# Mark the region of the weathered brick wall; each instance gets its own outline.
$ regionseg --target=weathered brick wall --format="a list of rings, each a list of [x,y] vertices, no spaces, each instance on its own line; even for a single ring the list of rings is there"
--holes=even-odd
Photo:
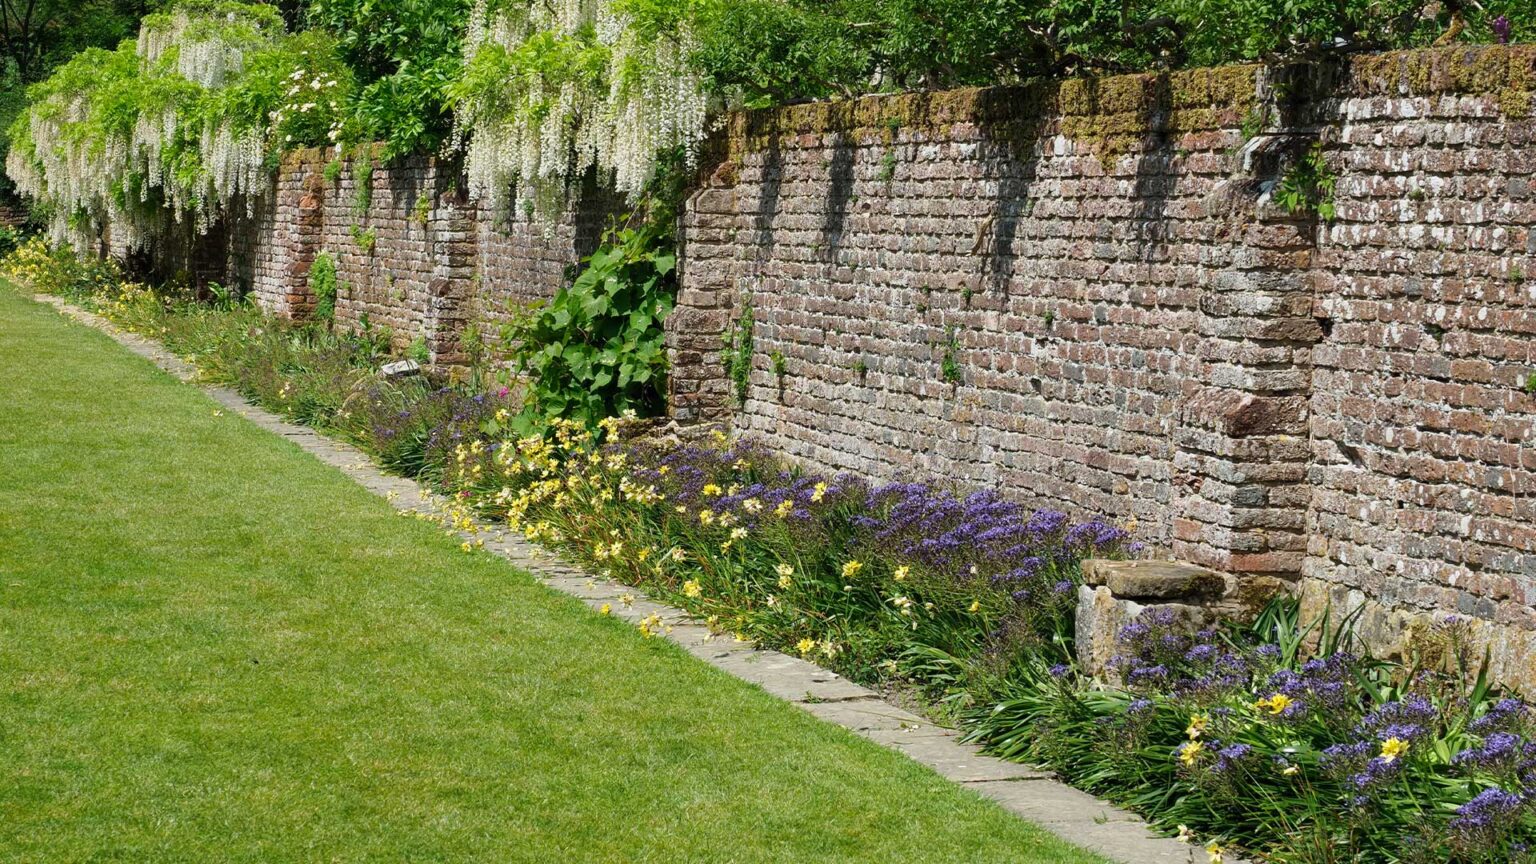
[[[1314,313],[1328,331],[1314,353],[1306,594],[1318,606],[1328,597],[1341,609],[1369,601],[1364,626],[1375,642],[1401,641],[1426,625],[1425,611],[1463,615],[1494,649],[1495,671],[1536,691],[1536,395],[1527,388],[1536,365],[1536,123],[1532,115],[1536,49],[1445,50],[1358,58],[1314,112],[1328,137],[1329,160],[1338,175],[1336,220],[1321,229],[1314,278]]]
[[[1302,282],[1286,269],[1311,227],[1256,207],[1261,179],[1233,169],[1243,119],[1255,106],[1256,67],[998,90],[868,99],[840,106],[812,105],[741,116],[732,130],[732,157],[693,200],[687,215],[681,307],[675,318],[674,406],[682,416],[718,416],[736,396],[718,370],[719,335],[733,306],[754,308],[755,363],[736,424],[813,463],[885,477],[914,473],[1003,488],[1040,504],[1136,519],[1149,541],[1206,564],[1290,575],[1299,571],[1305,501],[1282,492],[1304,476],[1304,451],[1287,438],[1302,430],[1304,372],[1246,375],[1241,363],[1297,366],[1292,344],[1314,329]]]
[[[611,215],[622,212],[623,200],[593,182],[587,182],[566,216],[554,225],[482,209],[476,222],[477,266],[483,282],[477,300],[477,311],[486,321],[502,321],[509,309],[551,296],[557,288],[569,281],[578,262],[595,251]]]
[[[337,158],[332,150],[312,149],[287,153],[276,176],[274,193],[241,227],[230,244],[229,272],[268,309],[282,315],[302,317],[312,313],[315,299],[308,285],[309,268],[321,251],[335,258],[339,285],[333,320],[344,328],[388,328],[398,348],[422,340],[433,363],[456,366],[466,360],[465,326],[479,323],[485,339],[510,308],[552,296],[568,277],[568,269],[593,250],[604,222],[618,202],[592,189],[562,219],[550,225],[525,217],[495,213],[464,196],[457,164],[420,156],[387,162],[377,156]]]
[[[28,218],[28,210],[21,204],[5,200],[0,200],[0,226],[16,228],[24,225]]]
[[[1524,387],[1536,368],[1536,210],[1532,49],[1491,47],[1363,56],[1336,70],[1220,69],[784,108],[734,117],[721,161],[686,208],[680,306],[669,323],[675,412],[683,419],[726,418],[806,462],[888,478],[913,474],[995,486],[1032,503],[1137,520],[1137,534],[1172,556],[1237,574],[1256,589],[1295,584],[1316,609],[1331,595],[1338,609],[1368,601],[1367,636],[1388,650],[1443,611],[1465,614],[1491,645],[1500,677],[1536,688],[1536,510],[1532,504],[1536,399]],[[1280,178],[1318,140],[1336,182],[1334,220],[1284,212],[1271,201]],[[742,402],[720,364],[721,337],[749,304],[755,321],[753,364]]]

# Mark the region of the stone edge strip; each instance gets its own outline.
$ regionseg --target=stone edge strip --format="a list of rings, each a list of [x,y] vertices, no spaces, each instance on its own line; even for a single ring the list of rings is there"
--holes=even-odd
[[[737,678],[756,685],[817,717],[919,762],[949,780],[993,800],[1008,811],[1076,845],[1125,864],[1191,864],[1199,848],[1153,834],[1141,818],[1052,778],[1049,772],[982,754],[978,746],[962,743],[958,733],[884,701],[879,694],[809,662],[782,653],[717,638],[684,611],[649,599],[638,589],[592,575],[484,522],[478,535],[463,534],[466,540],[484,540],[484,549],[506,559],[552,589],[575,597],[595,609],[607,603],[612,615],[633,623],[657,614],[668,627],[663,636],[696,657]],[[196,368],[153,341],[116,327],[104,318],[48,294],[33,297],[72,319],[100,330],[131,351],[184,382],[197,385],[218,404],[259,427],[285,438],[402,511],[441,514],[443,500],[415,481],[383,473],[359,450],[255,406],[233,389],[200,383]],[[627,607],[618,599],[625,594],[643,596]],[[1228,856],[1230,864],[1245,863]]]

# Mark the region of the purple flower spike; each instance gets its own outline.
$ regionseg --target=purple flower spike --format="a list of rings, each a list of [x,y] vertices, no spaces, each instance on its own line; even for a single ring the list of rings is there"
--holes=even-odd
[[[1492,30],[1498,43],[1501,44],[1509,44],[1511,36],[1511,23],[1506,15],[1500,15],[1491,22]]]

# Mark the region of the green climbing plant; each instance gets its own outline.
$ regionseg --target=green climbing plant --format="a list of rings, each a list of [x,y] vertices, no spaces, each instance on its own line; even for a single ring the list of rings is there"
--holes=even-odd
[[[313,318],[328,324],[334,320],[335,305],[338,291],[338,278],[335,258],[326,252],[319,252],[311,264],[307,279],[308,286],[315,299]]]
[[[1276,187],[1273,196],[1276,204],[1289,213],[1297,215],[1314,215],[1325,221],[1330,221],[1337,215],[1333,199],[1337,179],[1327,164],[1321,142],[1314,144],[1304,155],[1297,159],[1285,173]]]
[[[754,332],[754,313],[750,299],[746,299],[737,318],[722,336],[722,363],[727,379],[730,383],[733,395],[738,406],[745,404],[749,390],[752,364]]]

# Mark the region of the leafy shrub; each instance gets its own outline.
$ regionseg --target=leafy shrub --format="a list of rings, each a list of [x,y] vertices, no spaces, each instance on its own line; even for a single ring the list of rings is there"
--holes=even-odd
[[[467,0],[393,0],[384,4],[370,0],[311,0],[306,10],[309,25],[332,34],[358,82],[359,91],[351,107],[350,123],[357,129],[351,141],[385,141],[384,158],[435,150],[452,127],[444,90],[456,76],[461,62],[461,45],[471,5]]]
[[[35,292],[57,295],[78,302],[97,296],[116,292],[122,282],[121,269],[110,259],[76,255],[69,247],[52,248],[41,238],[32,238],[22,242],[0,261],[0,273]]]
[[[871,66],[871,50],[832,5],[770,0],[741,0],[708,5],[702,13],[699,44],[693,60],[705,72],[708,89],[750,107],[761,107],[802,99],[850,95],[864,89]]]
[[[18,247],[22,242],[22,236],[17,230],[7,225],[0,225],[0,256],[4,256],[8,255]]]
[[[600,420],[627,412],[654,417],[665,412],[667,363],[662,322],[673,307],[676,292],[675,255],[658,240],[658,229],[648,226],[610,230],[598,251],[588,258],[580,275],[551,300],[518,314],[504,330],[503,339],[515,369],[526,383],[526,403],[516,426],[524,434],[555,418],[569,419],[593,429]]]

